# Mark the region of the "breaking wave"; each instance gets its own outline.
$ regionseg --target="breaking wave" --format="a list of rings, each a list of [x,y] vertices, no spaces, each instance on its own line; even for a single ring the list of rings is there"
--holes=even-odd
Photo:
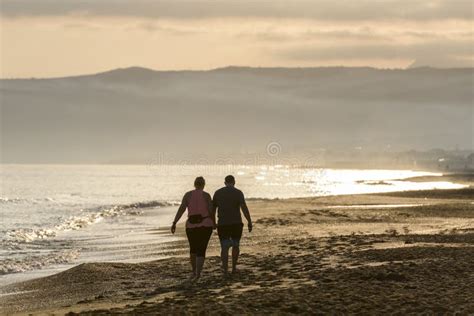
[[[18,203],[24,200],[24,199],[15,198],[1,197],[0,198],[0,204],[13,203]]]
[[[156,207],[171,206],[176,205],[176,202],[150,201],[123,205],[119,205],[107,208],[102,208],[95,212],[93,212],[79,216],[73,216],[52,227],[46,228],[23,228],[11,230],[6,233],[6,239],[4,242],[9,245],[10,250],[14,243],[27,243],[35,240],[55,237],[60,232],[73,230],[77,230],[98,222],[105,218],[109,218],[127,215],[139,215],[142,213],[142,209]]]
[[[29,203],[36,204],[46,202],[55,202],[55,200],[54,199],[49,197],[39,198],[30,199],[16,198],[0,197],[0,204],[12,204],[25,203]]]
[[[64,251],[60,251],[44,255],[33,255],[21,258],[15,259],[8,258],[6,259],[0,260],[0,275],[4,275],[12,273],[15,273],[33,270],[38,270],[51,265],[61,264],[65,264],[71,262],[79,256],[79,250],[66,250]]]

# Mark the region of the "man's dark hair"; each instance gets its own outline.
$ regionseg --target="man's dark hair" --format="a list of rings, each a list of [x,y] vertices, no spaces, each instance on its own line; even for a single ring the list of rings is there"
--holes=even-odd
[[[197,188],[204,188],[205,184],[205,179],[201,176],[199,177],[197,177],[194,182],[194,186]]]
[[[230,175],[229,175],[225,177],[225,183],[234,184],[235,184],[235,180],[234,176]]]

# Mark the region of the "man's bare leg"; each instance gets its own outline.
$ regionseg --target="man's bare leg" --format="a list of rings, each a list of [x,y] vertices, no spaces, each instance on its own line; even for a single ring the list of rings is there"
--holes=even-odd
[[[192,268],[192,273],[193,273],[192,277],[195,277],[196,275],[196,255],[195,253],[191,253],[190,256],[190,261]]]
[[[224,276],[226,276],[228,272],[228,247],[222,247],[221,249],[221,253],[222,269]]]
[[[240,249],[239,246],[233,246],[232,249],[232,273],[236,273],[237,272],[236,265],[237,267],[238,258],[240,253]]]

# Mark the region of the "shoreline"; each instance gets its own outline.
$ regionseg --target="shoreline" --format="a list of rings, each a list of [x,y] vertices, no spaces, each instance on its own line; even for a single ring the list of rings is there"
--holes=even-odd
[[[406,312],[474,312],[474,304],[460,299],[474,290],[466,281],[474,275],[474,188],[471,174],[465,189],[411,191],[271,200],[250,200],[249,204],[253,217],[255,231],[249,234],[245,231],[242,242],[242,274],[229,280],[223,280],[218,270],[218,244],[216,236],[212,237],[202,283],[198,286],[185,283],[188,269],[185,250],[187,243],[185,239],[167,244],[169,258],[133,264],[123,263],[94,263],[82,264],[54,275],[6,286],[1,290],[18,293],[0,296],[1,313],[19,314],[85,312],[92,314],[137,313],[193,313],[218,311],[223,314],[256,312],[260,311],[292,313],[364,311],[370,313],[393,312],[402,305]],[[457,280],[461,284],[432,284],[421,278],[424,269]],[[376,287],[378,292],[371,292],[371,301],[361,301],[358,292],[368,287]],[[446,300],[426,290],[435,286],[455,303],[438,304]],[[406,295],[412,295],[416,302],[409,306],[403,305]],[[245,308],[239,304],[243,299],[250,300],[263,296]],[[384,290],[383,283],[398,294],[395,298]],[[221,303],[208,297],[211,293],[224,298]],[[186,301],[186,297],[191,294],[197,297],[195,302]],[[334,299],[342,296],[348,298],[344,304]],[[286,298],[299,304],[284,303]],[[272,297],[281,298],[271,305]],[[184,237],[182,226],[177,231]],[[388,299],[387,305],[383,306],[382,301]],[[449,269],[444,273],[440,267]],[[426,299],[429,292],[432,298]]]
[[[407,170],[419,172],[424,172],[448,174],[454,173],[457,174],[474,174],[474,169],[470,168],[448,170],[430,165],[394,164],[388,166],[384,163],[378,164],[350,163],[331,164],[311,165],[303,165],[296,163],[286,164],[282,163],[276,165],[286,165],[293,168],[306,169],[321,169],[344,170],[395,170],[400,171]],[[97,162],[93,162],[89,163],[85,162],[59,163],[35,162],[9,162],[1,163],[0,161],[0,166],[34,166],[38,165],[49,166],[150,166],[150,162],[132,163]],[[244,160],[239,163],[229,164],[215,164],[215,166],[227,166],[231,165],[236,166],[271,166],[271,164],[259,163],[249,163]],[[211,166],[208,164],[188,164],[185,166]],[[169,164],[164,163],[162,166],[177,166],[178,164],[169,163]]]

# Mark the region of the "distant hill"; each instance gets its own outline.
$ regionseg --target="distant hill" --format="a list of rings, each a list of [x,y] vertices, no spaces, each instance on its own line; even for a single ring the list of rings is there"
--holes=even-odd
[[[207,71],[158,71],[135,67],[90,75],[50,79],[16,79],[0,80],[2,162],[146,162],[159,154],[171,157],[207,157],[211,159],[231,157],[235,154],[264,152],[267,144],[272,141],[278,141],[283,149],[296,154],[318,148],[335,148],[352,147],[407,149],[452,148],[456,146],[472,149],[474,116],[474,69],[448,69],[418,68],[403,70],[385,70],[369,68],[260,68],[230,67]]]

